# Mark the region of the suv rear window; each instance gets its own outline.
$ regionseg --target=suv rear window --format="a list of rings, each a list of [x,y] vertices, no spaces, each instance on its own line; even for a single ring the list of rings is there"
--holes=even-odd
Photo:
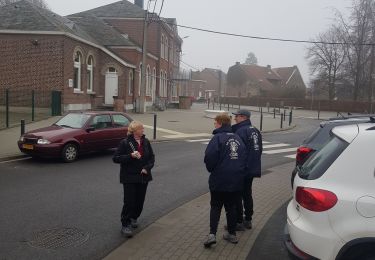
[[[331,134],[328,142],[323,146],[321,150],[320,150],[312,156],[298,169],[298,173],[300,178],[308,180],[312,180],[317,179],[323,175],[330,166],[340,155],[346,148],[349,144],[343,140]]]

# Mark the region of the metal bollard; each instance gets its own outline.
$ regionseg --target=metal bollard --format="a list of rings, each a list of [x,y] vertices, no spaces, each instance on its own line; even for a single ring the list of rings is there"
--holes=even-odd
[[[275,120],[276,113],[276,109],[274,107],[273,112],[273,117]]]
[[[228,113],[229,111],[230,108],[229,107],[229,102],[228,105]]]
[[[289,127],[291,125],[292,121],[292,109],[289,114]]]
[[[154,121],[153,136],[154,141],[156,138],[156,133],[157,119],[157,114],[154,114]]]
[[[21,137],[25,132],[25,120],[23,119],[21,119]]]
[[[260,131],[262,131],[263,125],[263,113],[261,113],[260,122]]]
[[[281,114],[280,123],[280,129],[284,128],[283,127],[283,114]]]
[[[286,118],[286,110],[284,108],[284,115],[283,113],[284,117],[283,119],[285,122]]]

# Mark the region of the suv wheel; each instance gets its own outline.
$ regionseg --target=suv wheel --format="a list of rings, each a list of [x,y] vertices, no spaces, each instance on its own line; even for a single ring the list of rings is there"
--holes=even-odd
[[[64,161],[65,162],[71,162],[75,161],[78,155],[78,150],[77,145],[70,143],[69,143],[65,145],[62,151],[62,158]]]

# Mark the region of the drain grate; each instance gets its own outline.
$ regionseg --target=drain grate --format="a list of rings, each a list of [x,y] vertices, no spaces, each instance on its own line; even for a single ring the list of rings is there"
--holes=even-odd
[[[82,231],[82,230],[75,228],[63,228],[59,229],[55,229],[43,231],[35,234],[32,240],[28,242],[29,245],[35,247],[39,248],[56,250],[59,249],[79,246],[87,242],[89,238],[89,234]]]

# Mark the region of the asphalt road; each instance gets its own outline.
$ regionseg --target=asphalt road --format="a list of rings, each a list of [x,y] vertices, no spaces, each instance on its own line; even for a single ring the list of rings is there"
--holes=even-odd
[[[119,166],[111,162],[111,153],[86,156],[74,163],[66,164],[56,160],[27,160],[0,164],[0,259],[100,259],[105,256],[124,241],[119,232],[121,224],[119,220],[122,203],[122,187],[119,183]],[[150,183],[144,209],[139,223],[144,227],[176,207],[208,191],[208,176],[203,163],[203,155],[206,145],[201,142],[190,143],[183,141],[154,143],[153,147],[155,151],[157,162],[153,171],[154,181]],[[314,128],[310,126],[318,121],[304,123],[298,128],[290,132],[267,134],[263,138],[273,142],[282,142],[297,145]],[[267,168],[292,161],[292,159],[276,154],[263,156],[263,169],[266,173]]]

